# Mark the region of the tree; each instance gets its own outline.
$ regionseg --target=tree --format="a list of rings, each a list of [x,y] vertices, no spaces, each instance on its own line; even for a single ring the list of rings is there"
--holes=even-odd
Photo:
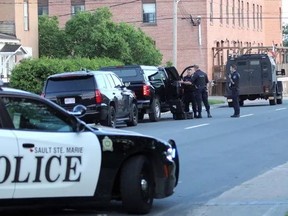
[[[284,46],[288,46],[288,24],[287,24],[283,26],[283,44]]]
[[[161,63],[162,58],[162,54],[155,47],[153,40],[144,33],[141,29],[137,29],[133,26],[125,23],[120,23],[117,27],[119,33],[124,40],[127,41],[129,49],[130,49],[129,54],[130,52],[131,57],[130,61],[126,60],[125,62],[123,58],[123,61],[127,64],[146,64],[157,65]]]
[[[117,59],[127,64],[146,64],[157,65],[161,63],[162,57],[161,53],[156,48],[151,38],[147,36],[140,30],[130,25],[123,23],[117,24],[112,21],[112,14],[107,7],[99,8],[94,12],[84,12],[78,13],[67,22],[65,28],[66,35],[71,55],[90,58],[99,57],[105,57]]]
[[[59,23],[57,17],[40,16],[39,19],[39,56],[42,57],[44,56],[57,58],[58,57],[66,57],[68,53],[66,47],[65,31],[59,29]]]

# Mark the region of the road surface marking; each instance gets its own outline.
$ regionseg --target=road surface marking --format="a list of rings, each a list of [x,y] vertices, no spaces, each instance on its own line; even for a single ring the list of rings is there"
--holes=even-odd
[[[196,125],[194,126],[187,127],[184,129],[191,129],[205,126],[210,125],[209,123],[205,123],[205,124]]]
[[[288,108],[279,108],[277,109],[275,110],[277,111],[286,110]]]
[[[240,118],[252,116],[255,114],[247,114],[245,115],[241,115]]]

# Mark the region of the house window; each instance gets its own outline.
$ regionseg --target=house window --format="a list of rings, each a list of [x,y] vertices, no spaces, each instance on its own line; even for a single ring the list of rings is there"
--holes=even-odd
[[[85,11],[85,0],[71,0],[71,11],[72,15],[74,15],[78,13],[79,12]]]
[[[24,18],[23,16],[24,20],[24,31],[28,31],[29,29],[29,13],[28,0],[24,0],[23,7],[23,12]]]
[[[48,15],[49,14],[48,7],[48,0],[38,0],[38,16],[44,15]]]
[[[156,23],[156,5],[155,1],[142,1],[143,5],[142,4],[143,8],[143,23]]]

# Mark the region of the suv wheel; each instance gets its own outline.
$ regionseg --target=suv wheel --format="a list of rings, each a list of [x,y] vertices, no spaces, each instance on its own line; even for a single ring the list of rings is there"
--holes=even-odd
[[[134,104],[133,102],[132,107],[130,111],[129,120],[126,122],[127,126],[136,126],[138,123],[138,109],[135,103]]]
[[[101,122],[102,125],[114,128],[116,127],[116,111],[114,107],[112,106],[110,106],[108,110],[108,113],[106,119],[102,121]]]
[[[151,106],[149,114],[149,120],[155,122],[160,120],[161,116],[161,109],[159,100],[156,98],[155,98],[152,103]]]

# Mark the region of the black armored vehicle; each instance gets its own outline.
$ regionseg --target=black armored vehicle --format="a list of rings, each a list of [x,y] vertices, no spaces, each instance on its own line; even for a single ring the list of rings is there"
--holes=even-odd
[[[231,95],[231,91],[229,88],[229,79],[230,67],[233,63],[237,65],[237,69],[240,75],[240,81],[239,86],[240,90],[239,99],[240,106],[244,106],[244,100],[249,100],[262,99],[269,100],[269,105],[282,104],[282,100],[283,96],[282,92],[283,90],[282,82],[277,80],[277,75],[285,75],[285,70],[277,71],[276,65],[274,59],[270,56],[266,54],[243,54],[245,55],[235,56],[229,57],[226,66],[226,76],[225,97],[227,98],[228,104],[231,107],[233,103]]]

